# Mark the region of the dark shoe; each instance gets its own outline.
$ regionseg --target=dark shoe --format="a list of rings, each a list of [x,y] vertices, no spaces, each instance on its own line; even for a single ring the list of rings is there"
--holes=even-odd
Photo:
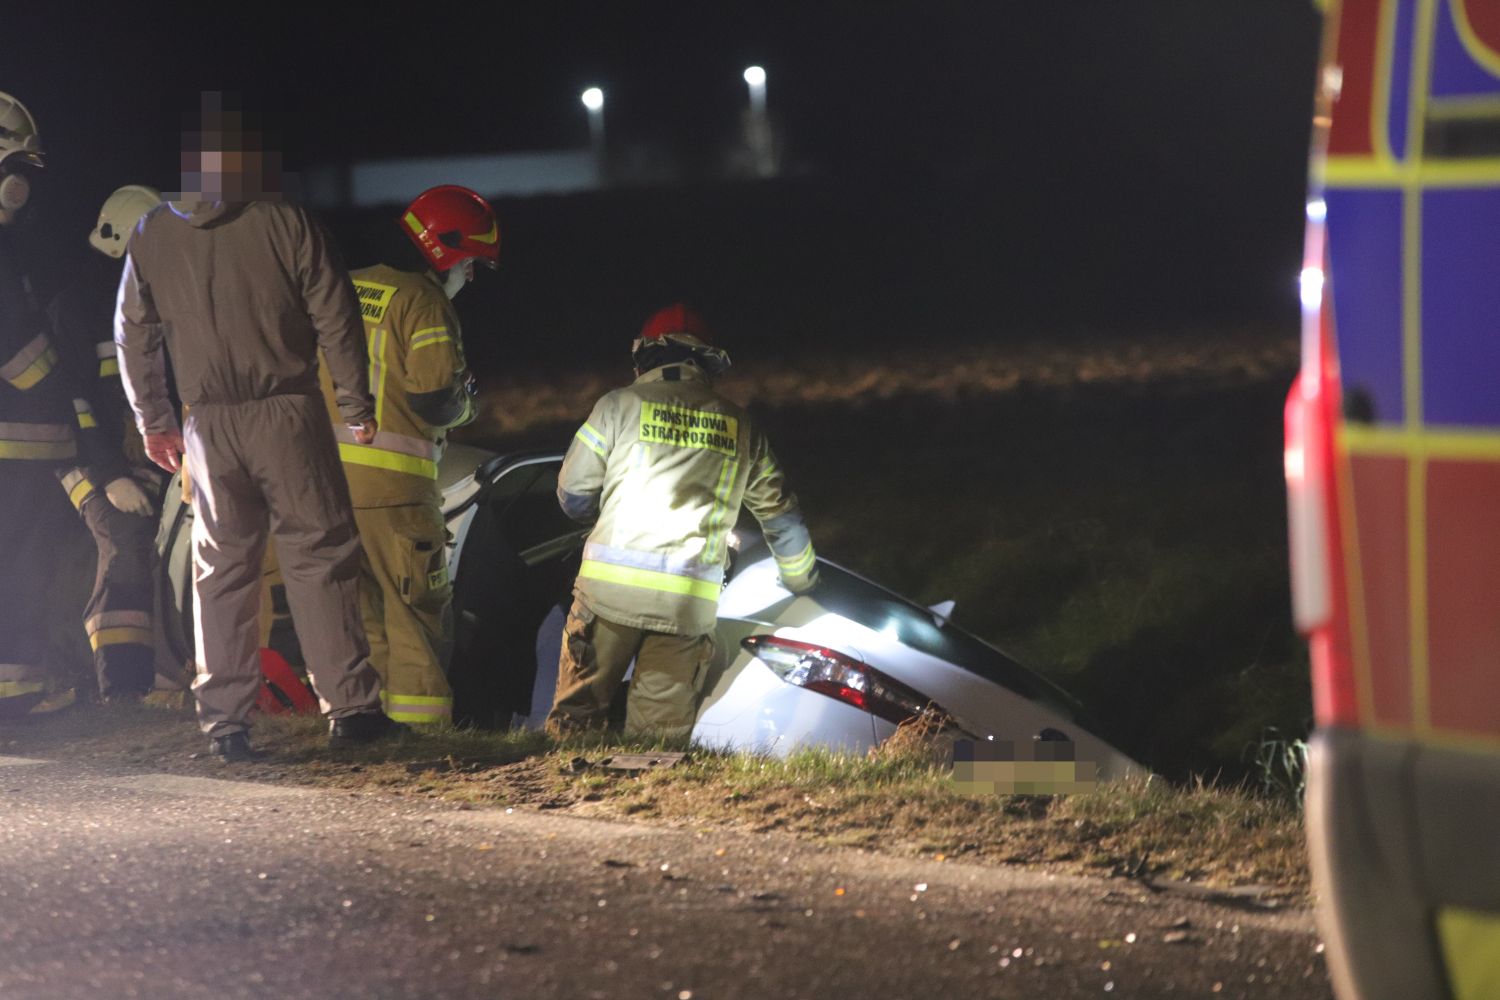
[[[410,727],[390,719],[383,711],[377,710],[330,720],[329,744],[335,746],[368,743],[387,738],[402,736],[410,733]]]
[[[243,731],[239,731],[223,736],[211,738],[210,748],[213,755],[222,759],[227,762],[237,762],[251,760],[254,756],[247,733]]]

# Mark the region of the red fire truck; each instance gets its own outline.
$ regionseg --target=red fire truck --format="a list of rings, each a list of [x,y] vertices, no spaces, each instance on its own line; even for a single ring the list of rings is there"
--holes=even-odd
[[[1330,968],[1341,999],[1500,998],[1500,0],[1328,0],[1318,91],[1302,287],[1302,367],[1286,407],[1286,462],[1296,618],[1311,644],[1315,717],[1307,795],[1308,836]]]

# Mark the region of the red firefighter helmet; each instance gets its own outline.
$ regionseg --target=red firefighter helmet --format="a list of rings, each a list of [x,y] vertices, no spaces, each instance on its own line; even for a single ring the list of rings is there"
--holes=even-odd
[[[706,322],[698,312],[685,304],[679,302],[661,309],[648,318],[632,345],[632,356],[638,372],[667,363],[674,353],[694,363],[711,375],[718,375],[728,369],[731,362],[726,352],[713,346],[712,335]]]
[[[684,303],[677,303],[659,310],[649,318],[643,326],[640,335],[641,340],[660,340],[672,334],[689,336],[706,345],[712,343],[712,337],[706,323],[700,314]]]
[[[486,200],[474,191],[458,185],[443,185],[426,190],[410,204],[401,219],[402,228],[434,269],[443,272],[468,259],[475,259],[491,268],[497,267],[500,239],[495,214]]]

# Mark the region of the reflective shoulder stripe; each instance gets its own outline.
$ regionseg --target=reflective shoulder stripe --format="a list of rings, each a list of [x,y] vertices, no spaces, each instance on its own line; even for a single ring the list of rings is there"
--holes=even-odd
[[[117,357],[115,341],[111,340],[96,343],[96,356],[100,359],[113,358]]]
[[[452,342],[452,338],[446,327],[431,327],[418,330],[411,336],[409,350],[413,351],[445,342]]]
[[[607,454],[602,436],[586,422],[576,433],[575,437],[601,458],[607,458]]]
[[[114,357],[100,360],[99,377],[103,378],[121,375],[118,359]]]
[[[0,680],[0,699],[7,699],[45,692],[45,686],[42,682],[30,681],[10,681]]]
[[[782,573],[788,576],[799,576],[804,575],[815,566],[816,556],[812,545],[810,541],[803,551],[793,556],[787,557],[776,556],[775,560]]]
[[[410,474],[433,480],[438,479],[438,466],[436,461],[370,446],[339,442],[340,459],[345,463]]]
[[[85,429],[97,427],[97,423],[90,405],[87,400],[75,398],[73,403],[79,427]]]
[[[655,571],[611,564],[585,559],[581,565],[579,576],[583,578],[665,592],[679,594],[716,602],[721,589],[719,584]]]

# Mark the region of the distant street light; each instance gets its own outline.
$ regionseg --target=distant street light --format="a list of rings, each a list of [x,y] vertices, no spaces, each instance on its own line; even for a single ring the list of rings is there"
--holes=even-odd
[[[753,115],[761,115],[765,114],[766,94],[766,71],[760,65],[752,65],[744,70],[743,77],[749,88],[751,110]]]
[[[590,141],[594,161],[602,176],[604,153],[604,121],[603,117],[604,93],[600,87],[589,87],[582,92],[581,101],[589,113]]]
[[[766,70],[758,65],[751,65],[744,70],[743,77],[749,89],[749,113],[745,123],[747,144],[753,158],[754,170],[757,176],[764,177],[772,176],[776,169],[772,148],[772,139],[770,125],[766,111]]]

